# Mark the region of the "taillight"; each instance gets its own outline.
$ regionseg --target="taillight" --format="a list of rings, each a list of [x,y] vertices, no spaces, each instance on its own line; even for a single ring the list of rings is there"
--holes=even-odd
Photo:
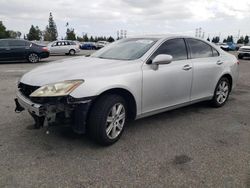
[[[47,47],[42,47],[42,50],[48,52],[49,51]]]

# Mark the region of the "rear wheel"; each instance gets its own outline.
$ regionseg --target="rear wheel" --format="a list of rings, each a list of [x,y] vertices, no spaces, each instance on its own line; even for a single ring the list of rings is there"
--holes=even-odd
[[[98,100],[93,106],[91,110],[89,115],[88,126],[88,132],[93,139],[97,142],[102,145],[110,145],[116,142],[121,136],[123,132],[125,125],[127,116],[127,109],[125,100],[120,96],[118,95],[106,95],[98,99]]]
[[[211,101],[213,106],[215,107],[219,107],[223,106],[226,102],[229,96],[231,86],[229,81],[228,78],[224,77],[222,77],[217,84],[212,101]]]
[[[75,50],[71,49],[69,52],[69,55],[75,55]]]
[[[39,62],[39,57],[36,53],[32,53],[28,55],[28,61],[31,63],[35,63]]]

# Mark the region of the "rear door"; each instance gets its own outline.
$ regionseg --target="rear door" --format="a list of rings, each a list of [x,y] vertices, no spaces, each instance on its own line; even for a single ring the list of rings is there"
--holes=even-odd
[[[61,48],[62,48],[61,51],[63,53],[69,53],[70,47],[70,43],[68,41],[65,41],[61,43],[63,44]]]
[[[190,54],[193,65],[193,81],[191,93],[191,100],[195,100],[212,96],[214,91],[217,80],[219,75],[221,75],[223,68],[223,62],[218,52],[218,51],[208,44],[203,41],[197,39],[193,39],[189,38],[191,39],[185,39],[189,47]]]
[[[9,40],[0,40],[0,59],[1,61],[6,60],[11,60],[11,55],[9,46],[8,41]]]
[[[11,59],[14,60],[21,60],[25,59],[25,54],[26,42],[23,40],[9,40],[9,44]]]

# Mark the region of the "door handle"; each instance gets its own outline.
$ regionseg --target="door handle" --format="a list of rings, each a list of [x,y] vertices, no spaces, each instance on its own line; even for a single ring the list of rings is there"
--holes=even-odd
[[[188,70],[192,69],[192,66],[191,66],[187,64],[188,65],[184,65],[183,68],[183,70],[189,71]]]
[[[224,63],[223,61],[219,60],[215,63],[218,65],[220,65]]]

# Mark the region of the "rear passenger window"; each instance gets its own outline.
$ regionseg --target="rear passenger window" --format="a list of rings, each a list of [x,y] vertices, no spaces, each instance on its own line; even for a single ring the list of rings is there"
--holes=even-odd
[[[216,49],[212,48],[213,55],[214,57],[219,56],[219,53]]]
[[[25,41],[19,40],[9,40],[9,46],[12,47],[24,47],[25,45]]]
[[[213,57],[212,47],[204,42],[200,41],[201,40],[191,39],[186,39],[188,42],[190,47],[191,53],[191,57],[194,58],[200,58]]]
[[[69,41],[70,45],[76,45],[76,43],[71,41],[70,43]]]
[[[156,57],[156,56],[160,54],[164,54],[171,55],[173,57],[173,61],[179,60],[183,60],[187,59],[187,53],[186,46],[184,40],[185,39],[178,38],[176,39],[171,39],[163,43],[157,50],[153,55],[151,58],[151,60]]]
[[[8,41],[6,40],[0,40],[0,48],[4,48],[8,47]]]

